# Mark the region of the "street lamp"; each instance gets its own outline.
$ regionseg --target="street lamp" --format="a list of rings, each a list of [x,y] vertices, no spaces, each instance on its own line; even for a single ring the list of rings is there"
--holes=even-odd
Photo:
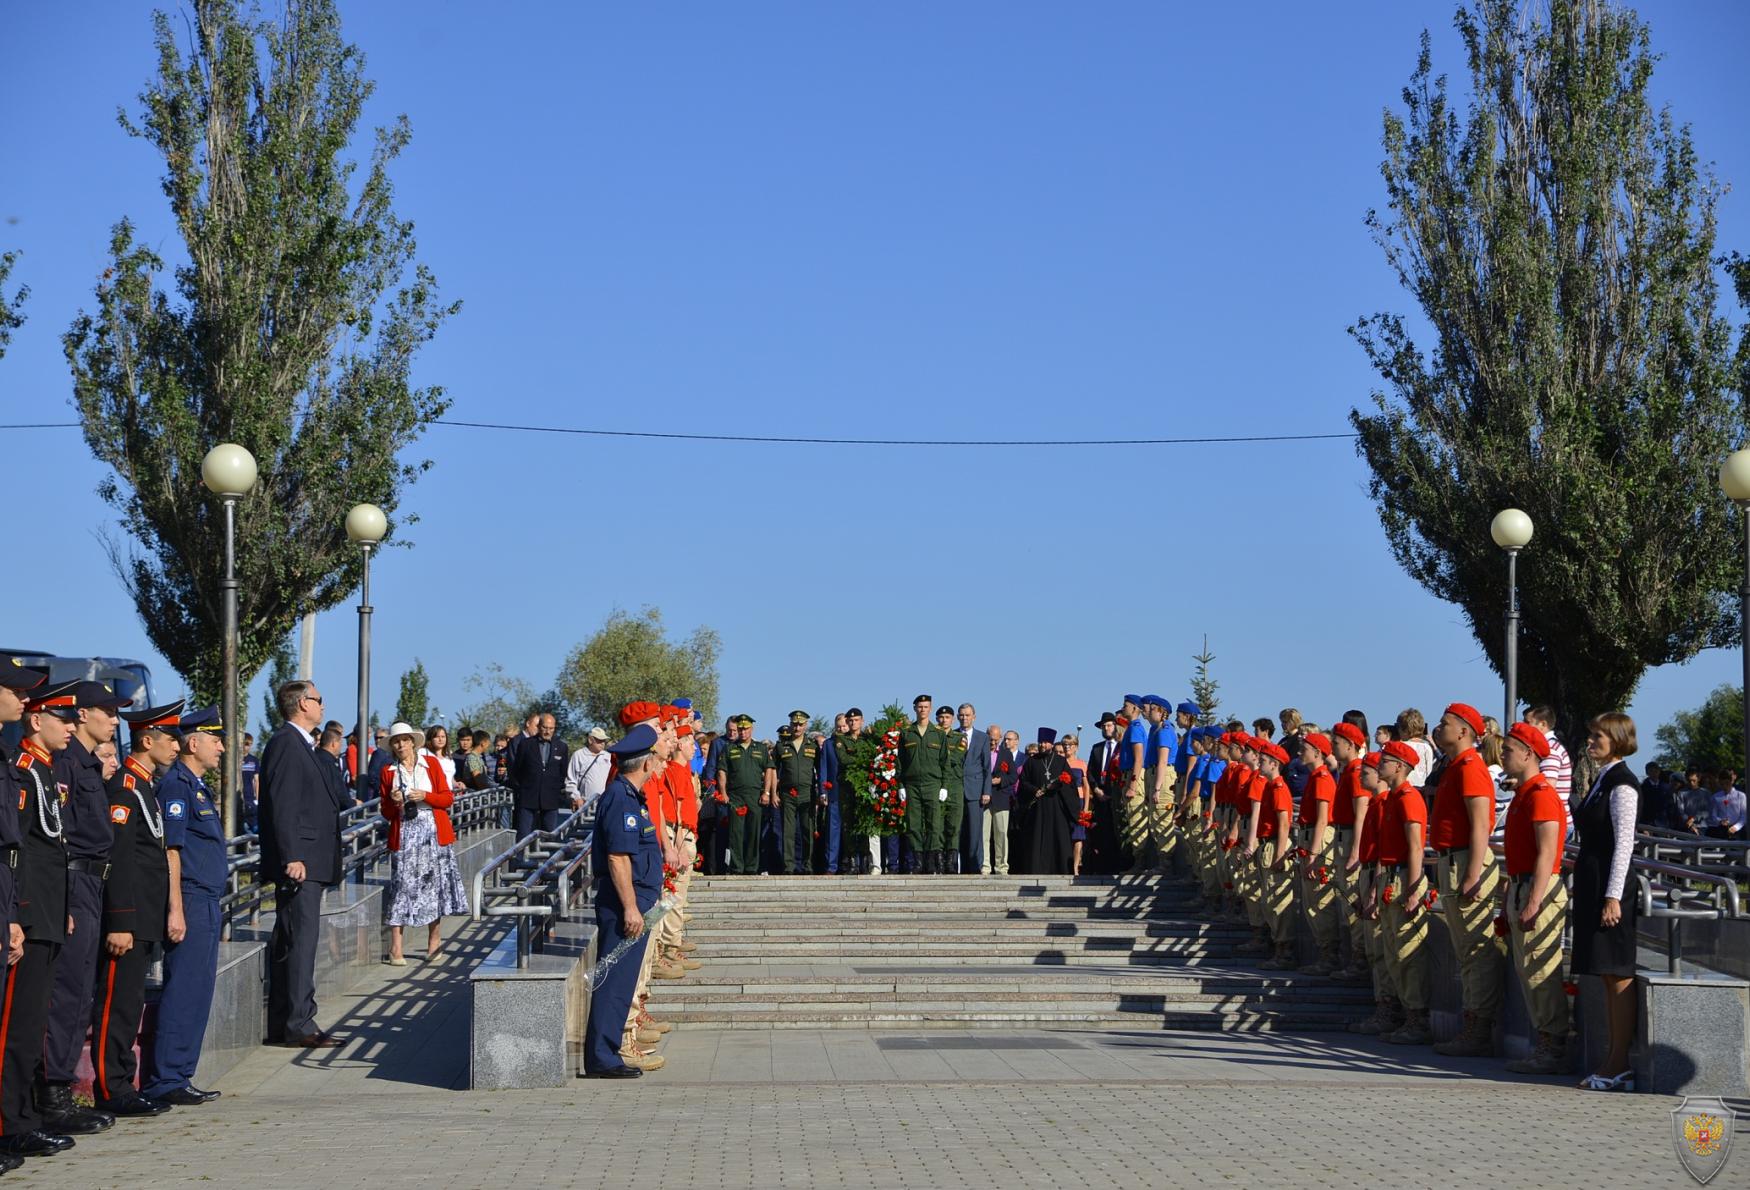
[[[222,709],[225,751],[223,771],[224,785],[221,826],[227,839],[236,832],[240,799],[240,725],[238,717],[238,585],[235,569],[235,507],[240,498],[254,488],[258,474],[257,462],[248,450],[238,445],[227,443],[213,447],[202,460],[201,472],[204,485],[221,499],[224,512],[224,574],[221,586],[223,602],[223,653],[224,685]]]
[[[1738,506],[1745,527],[1746,539],[1746,567],[1743,585],[1740,590],[1742,633],[1743,672],[1746,694],[1744,705],[1744,735],[1746,755],[1750,757],[1750,449],[1740,449],[1727,457],[1720,468],[1719,483],[1724,494]]]
[[[1503,732],[1517,720],[1517,667],[1520,612],[1517,595],[1516,566],[1517,554],[1532,540],[1534,528],[1531,518],[1522,510],[1511,508],[1499,512],[1491,522],[1490,531],[1495,544],[1506,551],[1508,556],[1508,596],[1505,675],[1506,679]]]
[[[368,800],[371,792],[365,788],[369,750],[368,738],[370,669],[370,618],[373,610],[370,604],[369,583],[371,550],[386,536],[387,526],[386,516],[380,508],[371,504],[360,504],[353,507],[346,516],[345,527],[349,539],[363,549],[363,560],[359,614],[358,653],[357,742],[355,752],[357,759],[356,779],[361,798]]]

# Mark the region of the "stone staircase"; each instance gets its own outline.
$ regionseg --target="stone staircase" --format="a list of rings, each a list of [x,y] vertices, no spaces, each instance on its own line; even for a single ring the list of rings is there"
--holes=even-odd
[[[682,980],[654,983],[651,1010],[677,1023],[736,1028],[990,1028],[1183,1029],[1258,1031],[1336,1030],[1371,1007],[1370,991],[1297,974],[1261,971],[1232,949],[1250,935],[1246,928],[1200,920],[1180,911],[1186,894],[1158,877],[765,876],[695,878],[689,936],[705,966]]]

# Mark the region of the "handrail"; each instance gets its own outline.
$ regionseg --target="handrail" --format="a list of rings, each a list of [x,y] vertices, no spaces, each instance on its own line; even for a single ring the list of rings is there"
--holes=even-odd
[[[474,873],[471,901],[474,918],[505,916],[516,918],[516,951],[518,968],[527,967],[533,950],[548,937],[555,923],[567,919],[572,907],[574,887],[589,887],[594,820],[593,809],[573,811],[552,830],[536,830],[521,838]]]
[[[227,882],[220,904],[227,938],[234,921],[255,919],[273,892],[273,882],[261,878],[259,837],[245,834],[227,840]],[[341,879],[362,882],[368,871],[387,854],[389,821],[382,817],[380,799],[374,799],[338,810],[341,851]],[[447,812],[457,834],[497,822],[500,811],[511,806],[512,794],[508,788],[495,786],[480,790],[460,790]]]

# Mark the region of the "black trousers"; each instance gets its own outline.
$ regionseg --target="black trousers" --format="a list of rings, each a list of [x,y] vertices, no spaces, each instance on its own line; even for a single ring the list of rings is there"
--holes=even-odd
[[[78,1060],[85,1043],[91,1016],[94,977],[101,945],[103,878],[98,873],[68,872],[67,907],[76,929],[64,942],[56,966],[44,1047],[42,1081],[52,1084],[70,1084],[75,1081]]]
[[[275,884],[276,919],[270,939],[267,1041],[292,1040],[318,1032],[315,1020],[314,960],[320,929],[320,910],[324,886],[311,881],[295,882],[286,879]]]
[[[99,962],[91,1022],[95,1097],[98,1103],[128,1098],[136,1089],[137,1064],[134,1049],[144,1004],[145,983],[152,943],[136,942],[127,953],[119,957],[103,954]]]
[[[35,1104],[34,1085],[43,1060],[43,1043],[49,1012],[49,1001],[60,943],[27,940],[19,963],[7,967],[0,999],[0,1135],[19,1135],[39,1128],[43,1120]]]

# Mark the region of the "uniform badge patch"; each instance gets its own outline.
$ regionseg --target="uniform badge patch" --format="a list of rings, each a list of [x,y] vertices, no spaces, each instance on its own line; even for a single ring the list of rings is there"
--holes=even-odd
[[[184,817],[186,810],[186,804],[181,800],[170,800],[165,807],[165,815],[170,818],[180,819]]]
[[[112,822],[119,825],[126,824],[129,818],[130,812],[129,807],[122,805],[112,806],[111,813],[111,818]]]
[[[625,817],[625,827],[629,829],[636,829],[638,826],[638,819],[636,815],[628,813]]]

